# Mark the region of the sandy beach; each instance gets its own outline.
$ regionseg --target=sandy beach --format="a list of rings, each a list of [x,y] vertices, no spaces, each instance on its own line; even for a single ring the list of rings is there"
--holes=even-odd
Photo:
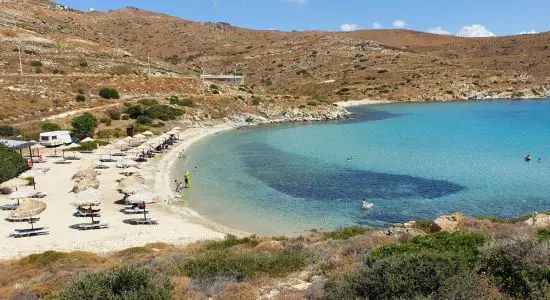
[[[131,247],[142,246],[148,243],[161,242],[179,245],[209,239],[221,239],[228,233],[240,234],[239,233],[204,219],[194,211],[182,205],[170,205],[180,200],[174,189],[171,177],[172,170],[182,151],[200,139],[216,133],[237,127],[237,124],[225,123],[213,126],[187,129],[178,134],[180,141],[166,153],[159,155],[140,165],[147,186],[160,197],[158,203],[149,205],[150,215],[160,220],[158,225],[129,225],[123,221],[132,217],[119,211],[125,206],[114,203],[124,197],[117,190],[117,179],[124,177],[113,163],[109,169],[99,170],[98,178],[102,195],[101,208],[101,220],[109,222],[109,229],[82,231],[70,227],[76,224],[90,222],[90,218],[81,218],[74,216],[76,210],[72,203],[77,200],[75,193],[70,192],[75,183],[71,179],[72,175],[80,170],[92,167],[97,156],[92,154],[81,154],[82,159],[67,165],[54,164],[55,158],[48,158],[45,163],[35,164],[36,168],[50,168],[46,173],[35,175],[36,190],[47,193],[47,197],[41,200],[47,203],[47,208],[40,216],[40,220],[34,227],[48,227],[50,231],[49,235],[21,238],[13,238],[8,235],[16,229],[31,228],[28,222],[10,222],[2,219],[3,225],[0,234],[0,260],[11,259],[50,250],[61,251],[88,251],[102,254]],[[4,219],[9,215],[9,211],[0,211],[0,217]],[[2,198],[0,204],[11,203],[15,201]],[[47,153],[53,149],[45,149]],[[28,189],[33,187],[22,187]]]
[[[347,107],[351,107],[365,105],[387,104],[396,102],[389,100],[380,100],[365,99],[361,100],[352,100],[335,102],[334,104],[338,105],[338,106],[346,108]]]

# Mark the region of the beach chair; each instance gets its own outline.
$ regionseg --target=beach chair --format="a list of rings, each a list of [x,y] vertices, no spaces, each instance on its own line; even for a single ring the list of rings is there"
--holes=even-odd
[[[45,227],[40,227],[42,228],[24,229],[20,229],[16,230],[10,234],[10,237],[18,238],[25,237],[36,236],[49,234],[49,229]]]
[[[156,218],[152,217],[147,217],[149,218],[139,218],[130,220],[130,223],[137,225],[158,225],[158,221]]]
[[[13,203],[15,204],[7,204],[0,206],[0,209],[3,210],[13,210],[18,209],[16,208],[20,205]]]
[[[139,214],[148,213],[149,211],[149,209],[144,209],[146,210],[136,207],[126,207],[123,212],[126,214]]]
[[[38,216],[34,216],[32,217],[24,217],[20,218],[10,217],[6,218],[6,221],[13,222],[35,222],[40,220],[40,217]]]
[[[80,224],[77,226],[79,230],[85,230],[104,229],[109,228],[109,223],[104,221],[95,221],[91,223],[84,223]]]
[[[61,159],[62,160],[55,161],[54,164],[70,164],[73,162],[69,160]]]
[[[91,212],[87,211],[77,210],[76,215],[79,217],[99,217],[101,216],[99,211],[93,211]]]

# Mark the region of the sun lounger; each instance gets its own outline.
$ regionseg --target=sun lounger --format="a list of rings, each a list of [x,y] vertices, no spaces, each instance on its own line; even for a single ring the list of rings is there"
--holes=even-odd
[[[16,230],[10,234],[10,237],[18,238],[22,237],[26,237],[42,235],[49,234],[49,229],[44,227],[40,228],[28,229],[24,229]]]
[[[62,159],[64,160],[60,160],[53,162],[56,164],[71,164],[72,162],[73,161],[66,160]]]
[[[94,167],[96,169],[107,169],[111,168],[107,165],[99,164]]]
[[[18,209],[16,208],[20,205],[16,204],[8,204],[0,206],[0,209],[3,210],[13,210]]]
[[[65,160],[73,161],[80,160],[82,159],[80,157],[72,156],[68,156],[64,158],[66,159]]]
[[[116,159],[108,158],[105,158],[103,159],[98,160],[101,162],[117,162],[117,161]]]
[[[109,223],[108,222],[100,221],[95,221],[92,223],[83,223],[78,225],[78,229],[81,230],[88,230],[101,229],[105,229],[109,227]]]
[[[40,217],[36,216],[32,216],[34,217],[30,217],[16,218],[10,217],[6,218],[7,221],[12,222],[24,222],[35,221],[39,221],[40,219]]]
[[[135,207],[137,208],[125,208],[124,211],[125,214],[142,214],[144,213],[144,209],[142,209]],[[149,211],[149,209],[145,209],[145,212],[148,213]]]
[[[130,223],[137,225],[149,225],[158,224],[158,220],[157,219],[153,217],[148,217],[150,218],[144,218],[132,219],[131,218]]]
[[[79,210],[77,210],[76,215],[79,217],[99,217],[101,216],[99,212],[87,212]]]

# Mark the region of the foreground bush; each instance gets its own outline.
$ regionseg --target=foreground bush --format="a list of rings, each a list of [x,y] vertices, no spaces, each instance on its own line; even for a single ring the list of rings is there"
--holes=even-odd
[[[20,154],[13,150],[6,147],[2,144],[0,144],[0,182],[6,181],[14,177],[22,171],[27,168],[27,161]]]
[[[265,275],[278,277],[286,275],[292,272],[300,270],[306,266],[311,254],[306,252],[296,251],[279,251],[267,253],[249,252],[238,253],[229,251],[208,251],[193,258],[186,260],[178,266],[179,273],[189,277],[198,278],[232,277],[240,281]]]
[[[259,239],[252,237],[246,237],[240,239],[233,235],[229,234],[223,241],[212,241],[205,244],[204,248],[210,250],[218,250],[227,249],[237,245],[248,245],[255,248],[259,243]]]
[[[170,104],[187,107],[192,107],[194,106],[194,102],[192,100],[182,99],[181,100],[176,96],[171,96],[170,99]]]
[[[99,123],[95,117],[89,113],[85,113],[80,116],[72,119],[71,124],[73,127],[73,131],[78,139],[82,139],[93,136],[95,130]]]
[[[15,131],[13,127],[9,125],[0,125],[0,136],[2,136],[9,137],[14,135]]]
[[[56,131],[61,130],[61,127],[57,124],[47,121],[42,124],[42,130],[46,132]]]
[[[173,284],[170,278],[165,275],[143,268],[135,268],[124,267],[111,270],[88,275],[75,280],[64,287],[55,299],[67,300],[94,299],[105,299],[144,300],[171,299],[171,292]]]

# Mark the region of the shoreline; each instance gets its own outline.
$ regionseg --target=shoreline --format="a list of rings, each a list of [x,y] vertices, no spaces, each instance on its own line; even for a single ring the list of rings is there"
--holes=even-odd
[[[359,106],[366,105],[370,105],[387,104],[396,103],[399,101],[385,100],[377,100],[367,99],[364,99],[360,100],[356,100],[340,101],[332,103],[340,107],[345,108]]]

